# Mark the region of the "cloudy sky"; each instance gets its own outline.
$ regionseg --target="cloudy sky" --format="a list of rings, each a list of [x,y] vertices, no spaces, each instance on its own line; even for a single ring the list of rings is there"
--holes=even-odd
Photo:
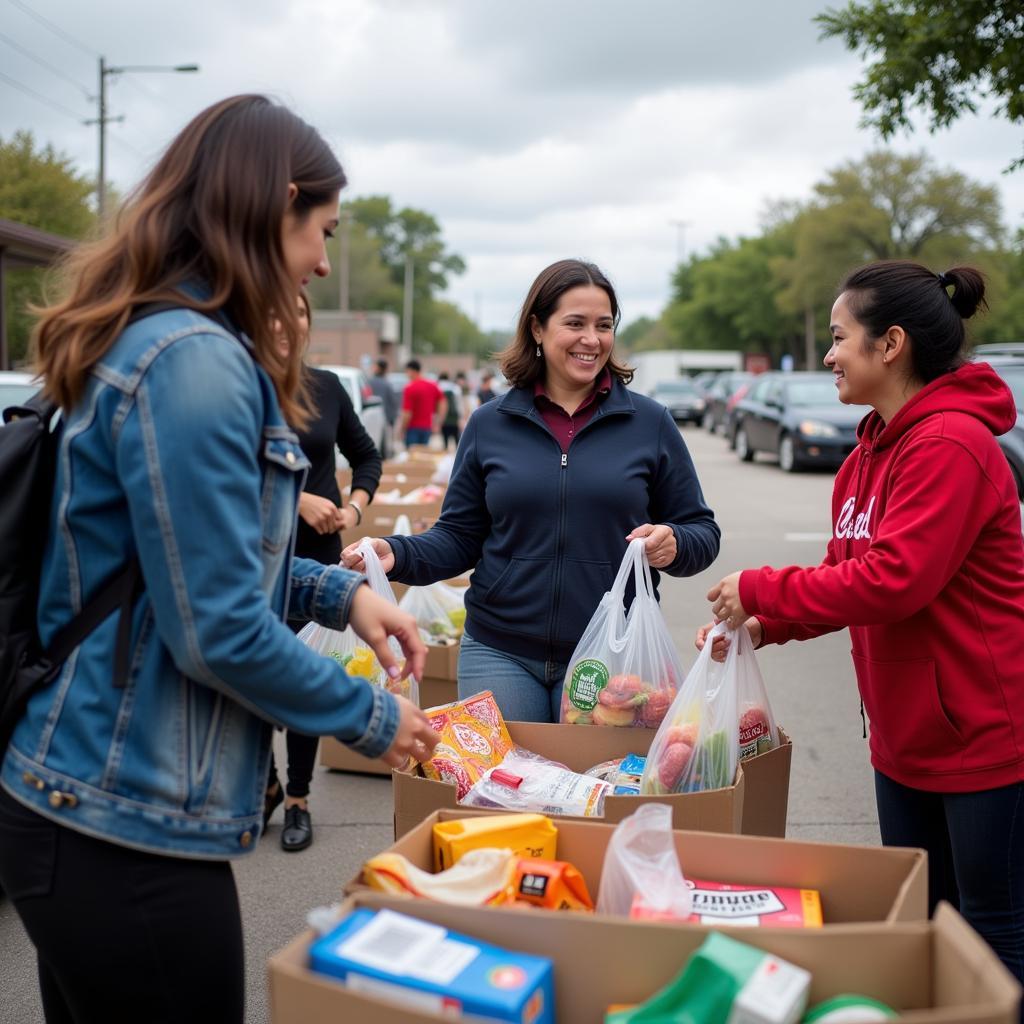
[[[806,197],[825,171],[878,145],[875,134],[857,127],[860,113],[850,94],[862,64],[837,41],[819,42],[812,18],[829,0],[404,0],[182,0],[128,4],[113,0],[0,0],[0,138],[24,127],[71,156],[84,173],[96,173],[97,129],[79,123],[94,114],[98,55],[115,65],[201,64],[200,74],[128,73],[109,82],[109,112],[126,118],[108,129],[108,177],[123,190],[135,182],[176,131],[203,106],[230,93],[261,90],[279,97],[322,131],[346,165],[351,195],[390,194],[396,204],[428,209],[441,222],[448,245],[467,260],[468,272],[453,282],[450,297],[488,328],[509,328],[532,277],[553,259],[579,255],[603,266],[619,287],[625,321],[659,312],[668,298],[670,273],[679,253],[704,250],[716,237],[756,233],[767,200]],[[982,113],[936,136],[920,133],[891,143],[899,151],[927,150],[938,162],[999,188],[1008,225],[1024,222],[1024,171],[1008,177],[1000,172],[1020,151],[1019,131]]]

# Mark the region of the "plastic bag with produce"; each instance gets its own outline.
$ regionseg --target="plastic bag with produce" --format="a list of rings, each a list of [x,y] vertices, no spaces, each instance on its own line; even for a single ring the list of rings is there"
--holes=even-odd
[[[422,587],[410,587],[399,603],[400,607],[415,617],[425,642],[435,645],[451,644],[461,638],[466,616],[463,594],[441,582]]]
[[[733,783],[739,758],[738,682],[740,674],[748,669],[739,662],[755,662],[745,627],[733,632],[724,662],[714,662],[711,657],[713,639],[728,629],[724,622],[712,629],[651,745],[641,783],[641,795],[656,795],[694,792],[727,787]],[[746,649],[742,642],[744,635],[747,639]]]
[[[681,870],[672,830],[672,808],[661,803],[645,803],[617,825],[607,847],[598,896],[597,912],[625,917],[649,913],[686,921],[692,911],[692,895]]]
[[[572,656],[564,681],[560,722],[606,726],[659,728],[676,694],[683,671],[655,595],[643,538],[630,542],[611,589],[603,597]],[[624,597],[631,573],[636,592],[627,615],[624,611]]]
[[[340,632],[311,622],[299,632],[298,637],[308,646],[319,653],[339,661],[349,675],[362,677],[372,684],[409,699],[418,705],[418,683],[411,675],[403,679],[393,680],[388,676],[373,651],[350,627]],[[358,549],[365,559],[367,582],[377,595],[395,605],[394,593],[369,540],[365,538]],[[400,666],[405,658],[400,645],[394,637],[388,637],[388,643]]]

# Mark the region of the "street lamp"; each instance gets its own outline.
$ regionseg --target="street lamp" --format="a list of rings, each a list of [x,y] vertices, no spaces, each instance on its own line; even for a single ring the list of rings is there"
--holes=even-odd
[[[165,72],[178,73],[199,72],[198,64],[185,64],[173,66],[153,65],[140,65],[108,66],[104,57],[100,56],[99,63],[98,117],[84,122],[88,125],[97,124],[99,131],[99,159],[97,205],[101,222],[105,211],[106,185],[105,131],[107,123],[123,121],[124,116],[112,117],[107,115],[106,92],[106,84],[108,76],[129,72]]]

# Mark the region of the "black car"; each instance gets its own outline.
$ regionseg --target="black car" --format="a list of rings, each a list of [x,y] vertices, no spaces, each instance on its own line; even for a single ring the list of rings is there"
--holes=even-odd
[[[751,461],[757,452],[776,453],[783,471],[793,472],[812,465],[838,467],[857,445],[856,426],[869,410],[863,406],[848,406],[840,403],[832,374],[823,372],[775,372],[760,376],[736,406],[735,450],[742,461]]]
[[[730,399],[740,387],[753,379],[754,374],[744,371],[727,371],[719,375],[710,386],[706,398],[706,407],[702,424],[711,433],[717,432],[724,426],[727,405]]]
[[[649,396],[664,405],[670,412],[677,423],[701,423],[705,412],[706,404],[700,392],[693,382],[685,378],[657,382]]]
[[[1014,396],[1017,409],[1017,423],[1007,433],[999,437],[998,441],[1010,466],[1020,499],[1024,503],[1024,346],[1020,355],[999,356],[982,353],[983,358],[1008,385]]]

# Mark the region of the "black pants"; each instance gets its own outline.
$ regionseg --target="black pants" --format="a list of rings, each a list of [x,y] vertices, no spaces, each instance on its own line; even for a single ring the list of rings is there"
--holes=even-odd
[[[952,903],[991,946],[1016,979],[1024,982],[1024,783],[979,792],[944,794],[907,788],[876,771],[875,785],[882,844],[923,848],[928,852],[929,892],[929,914],[940,899]]]
[[[239,906],[232,869],[227,862],[188,860],[139,852],[90,837],[50,822],[20,804],[0,788],[0,881],[36,948],[42,1001],[47,1024],[91,1024],[95,1022],[242,1024],[244,1013],[244,954]]]
[[[319,741],[319,737],[286,730],[287,764],[287,780],[285,791],[289,797],[304,798],[309,794]],[[277,777],[277,765],[272,752],[269,779],[271,785]]]
[[[442,424],[441,428],[441,432],[444,448],[447,450],[450,440],[453,444],[453,447],[457,448],[460,439],[461,433],[460,427],[456,424]]]

